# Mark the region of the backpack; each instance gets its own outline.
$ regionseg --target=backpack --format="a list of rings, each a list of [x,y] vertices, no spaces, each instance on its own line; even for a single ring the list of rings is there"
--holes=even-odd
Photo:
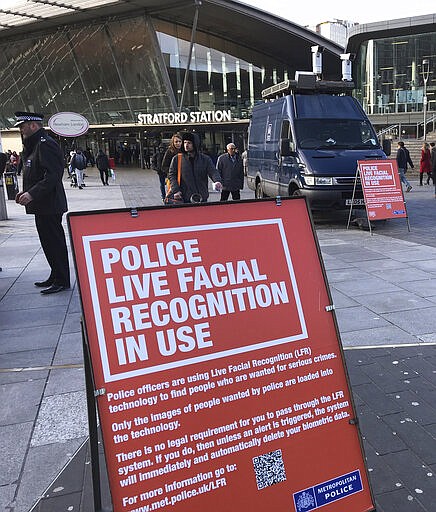
[[[82,170],[86,168],[86,160],[85,156],[81,153],[79,154],[75,154],[74,157],[74,165],[72,165],[72,167]]]

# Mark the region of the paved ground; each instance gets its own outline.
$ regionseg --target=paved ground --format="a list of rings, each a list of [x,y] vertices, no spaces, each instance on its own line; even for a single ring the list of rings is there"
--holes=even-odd
[[[406,195],[411,227],[410,234],[403,219],[378,224],[373,235],[358,229],[345,230],[347,215],[338,213],[333,220],[320,215],[314,217],[328,278],[336,307],[337,316],[365,446],[371,482],[379,512],[434,512],[436,508],[436,393],[436,205],[433,186],[418,187],[415,181],[413,191]],[[0,342],[0,452],[0,511],[27,512],[34,507],[39,511],[92,510],[91,499],[85,392],[80,327],[80,310],[77,289],[52,296],[43,297],[31,283],[47,276],[47,267],[38,242],[33,223],[13,201],[7,201],[9,220],[0,222]],[[116,181],[108,187],[101,186],[95,172],[90,169],[85,190],[71,189],[65,181],[70,207],[73,211],[159,204],[157,175],[151,171],[127,170],[118,172]],[[245,191],[242,197],[253,198],[252,191]],[[102,496],[109,507],[106,488]]]

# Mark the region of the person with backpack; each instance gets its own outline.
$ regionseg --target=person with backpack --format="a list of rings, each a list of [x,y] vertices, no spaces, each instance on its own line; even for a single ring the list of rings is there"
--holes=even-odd
[[[81,149],[77,148],[76,152],[73,156],[70,163],[71,167],[74,171],[76,175],[78,188],[83,190],[84,184],[84,172],[86,168],[87,164],[87,160]]]
[[[101,180],[103,185],[109,185],[108,181],[109,175],[109,161],[108,156],[104,153],[102,149],[99,149],[98,152],[96,159],[96,164],[99,171]]]

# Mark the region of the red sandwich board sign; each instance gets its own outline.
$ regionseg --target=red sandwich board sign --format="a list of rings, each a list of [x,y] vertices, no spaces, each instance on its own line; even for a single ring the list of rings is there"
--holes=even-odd
[[[142,512],[156,510],[227,512],[234,511],[310,511],[361,512],[374,508],[333,309],[314,232],[304,197],[276,201],[261,201],[140,209],[133,216],[129,210],[69,213],[68,222],[75,260],[95,386],[114,512]]]
[[[369,224],[370,221],[400,218],[408,218],[405,202],[396,160],[387,159],[385,160],[370,160],[358,161],[358,173],[360,177]]]

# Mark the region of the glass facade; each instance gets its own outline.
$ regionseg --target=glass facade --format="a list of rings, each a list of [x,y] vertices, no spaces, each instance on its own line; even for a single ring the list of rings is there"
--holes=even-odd
[[[44,35],[30,35],[25,39],[0,44],[0,130],[14,125],[13,113],[18,110],[43,111],[47,118],[59,111],[73,111],[84,115],[92,125],[138,124],[138,114],[200,110],[232,110],[232,120],[246,120],[253,104],[261,99],[261,90],[295,75],[295,69],[287,68],[261,52],[261,47],[253,49],[198,31],[189,61],[191,33],[190,28],[144,16],[89,23],[79,26],[65,26],[52,33]]]
[[[426,90],[428,112],[434,114],[436,110],[436,33],[424,33],[419,35],[398,36],[390,38],[369,40],[362,44],[358,58],[357,79],[358,88],[356,94],[368,114],[383,114],[419,112],[423,110],[425,88]]]

